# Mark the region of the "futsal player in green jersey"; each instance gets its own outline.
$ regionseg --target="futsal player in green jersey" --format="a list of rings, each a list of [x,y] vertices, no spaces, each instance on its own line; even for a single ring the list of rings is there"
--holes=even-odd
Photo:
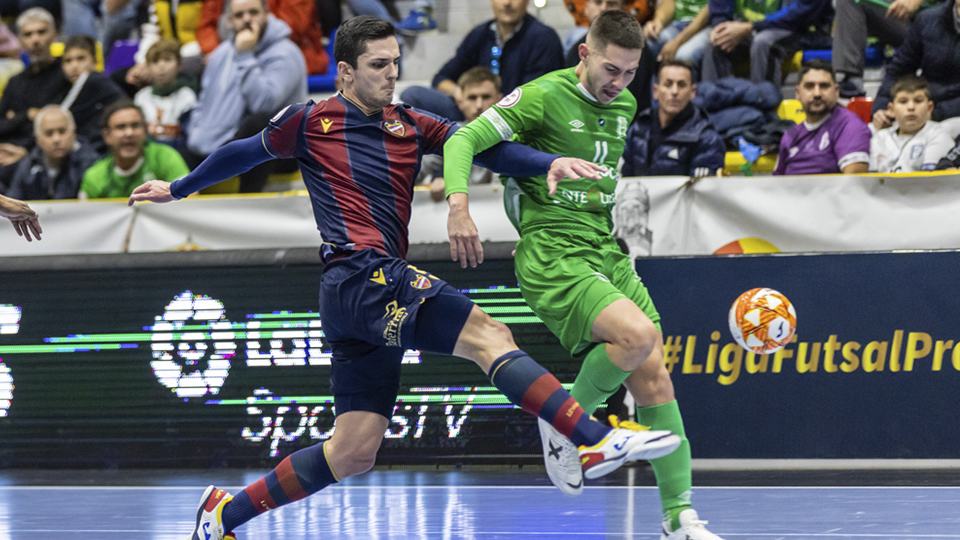
[[[629,92],[623,92],[637,70],[644,42],[638,21],[621,11],[606,11],[593,22],[585,43],[579,46],[580,64],[573,68],[552,72],[520,87],[450,138],[444,148],[446,190],[450,207],[448,225],[453,259],[471,267],[483,261],[479,235],[467,209],[467,181],[473,155],[503,140],[518,141],[545,152],[584,159],[606,167],[599,181],[583,177],[576,182],[550,183],[543,177],[506,179],[505,201],[508,214],[521,235],[515,254],[516,273],[524,299],[573,355],[584,359],[571,393],[589,414],[624,383],[638,404],[638,422],[655,430],[668,430],[680,436],[683,444],[671,454],[652,460],[664,511],[662,540],[721,540],[706,529],[691,506],[691,454],[670,377],[664,365],[660,318],[646,289],[634,269],[632,260],[621,252],[611,232],[618,163],[637,103]],[[545,423],[540,424],[547,470],[554,484],[571,495],[582,491],[582,477],[575,446]]]

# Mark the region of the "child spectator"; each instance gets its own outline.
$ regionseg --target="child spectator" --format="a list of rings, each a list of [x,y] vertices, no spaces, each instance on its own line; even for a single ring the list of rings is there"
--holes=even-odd
[[[142,110],[146,118],[148,134],[152,135],[157,142],[167,144],[179,149],[184,145],[180,121],[181,117],[196,106],[197,96],[193,89],[188,86],[186,80],[178,74],[181,64],[180,43],[172,39],[163,39],[151,45],[146,54],[147,65],[153,84],[140,90],[136,95],[134,101]]]
[[[106,149],[99,126],[100,117],[107,106],[124,97],[123,91],[109,78],[96,71],[96,44],[90,36],[79,35],[71,37],[65,42],[62,63],[64,75],[72,86],[60,107],[71,112],[76,124],[76,134],[78,139],[87,143],[97,152],[103,154]]]
[[[892,126],[875,132],[871,138],[870,151],[870,172],[888,173],[924,171],[934,170],[939,162],[954,146],[954,142],[938,122],[931,121],[931,116],[934,106],[927,81],[923,78],[915,75],[908,75],[896,81],[891,91],[892,100],[888,108],[896,123]],[[875,129],[871,123],[871,130]]]

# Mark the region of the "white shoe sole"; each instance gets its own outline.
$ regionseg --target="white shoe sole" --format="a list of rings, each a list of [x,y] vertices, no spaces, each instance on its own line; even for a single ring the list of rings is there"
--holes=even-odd
[[[576,496],[581,494],[583,490],[583,479],[582,472],[574,477],[570,477],[570,475],[563,474],[563,469],[558,465],[552,468],[549,464],[550,455],[553,450],[550,446],[551,436],[555,430],[544,419],[539,419],[538,423],[541,439],[545,467],[549,477],[554,486],[561,490],[565,495]],[[561,452],[572,452],[575,457],[575,465],[579,468],[579,455],[575,446],[569,440],[564,440],[561,444]],[[556,471],[553,475],[550,471]]]
[[[677,449],[681,445],[681,440],[679,436],[675,434],[671,434],[646,442],[633,450],[618,457],[611,458],[585,471],[584,472],[584,477],[591,480],[607,475],[622,466],[625,462],[642,459],[647,460],[665,456]]]

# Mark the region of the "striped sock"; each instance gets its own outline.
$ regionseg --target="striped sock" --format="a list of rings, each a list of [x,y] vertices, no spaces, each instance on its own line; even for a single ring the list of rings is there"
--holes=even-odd
[[[298,451],[283,459],[273,471],[236,495],[223,509],[222,518],[225,533],[231,531],[262,513],[304,498],[338,481],[326,458],[323,444],[318,444]]]
[[[523,351],[517,350],[506,354],[494,361],[489,373],[490,380],[512,403],[527,412],[544,419],[576,445],[594,445],[605,437],[611,429],[590,418],[561,385],[559,381],[531,358]]]

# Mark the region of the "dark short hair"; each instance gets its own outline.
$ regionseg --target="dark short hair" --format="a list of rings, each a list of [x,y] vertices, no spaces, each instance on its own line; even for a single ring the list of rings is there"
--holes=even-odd
[[[131,109],[135,109],[138,113],[144,123],[146,122],[144,113],[140,107],[135,104],[131,99],[122,99],[112,103],[105,108],[101,117],[100,125],[101,129],[105,130],[109,128],[109,122],[111,117],[116,113],[122,110]]]
[[[149,47],[146,53],[146,59],[147,63],[155,63],[160,60],[163,56],[168,55],[173,56],[179,65],[181,61],[180,44],[177,40],[166,38],[158,41]]]
[[[345,62],[356,69],[358,57],[366,52],[367,42],[381,40],[395,35],[395,28],[389,21],[366,15],[362,15],[350,19],[342,24],[337,31],[334,46],[334,58],[336,62]]]
[[[930,99],[930,94],[928,82],[923,77],[912,74],[908,74],[898,79],[892,87],[891,92],[891,100],[895,100],[898,93],[901,92],[908,92],[912,93],[918,91],[924,91],[928,100]]]
[[[65,41],[63,50],[64,54],[68,51],[74,49],[83,49],[87,51],[95,61],[96,59],[96,42],[92,37],[85,35],[75,35]]]
[[[590,26],[588,37],[597,46],[604,51],[608,45],[612,44],[625,49],[643,49],[645,44],[642,28],[636,18],[622,11],[616,10],[608,10],[597,17]]]
[[[458,78],[457,83],[461,90],[469,86],[480,84],[486,82],[492,82],[497,92],[501,92],[502,81],[499,75],[495,74],[488,68],[484,66],[474,66],[466,71]]]
[[[664,68],[669,67],[679,67],[687,70],[690,72],[691,82],[693,82],[693,75],[694,71],[693,64],[689,61],[686,60],[672,59],[662,61],[659,67],[658,72],[658,78]]]
[[[802,81],[807,72],[814,70],[821,70],[829,73],[832,81],[836,84],[836,74],[831,63],[826,60],[817,58],[803,63],[799,72],[798,81]]]

